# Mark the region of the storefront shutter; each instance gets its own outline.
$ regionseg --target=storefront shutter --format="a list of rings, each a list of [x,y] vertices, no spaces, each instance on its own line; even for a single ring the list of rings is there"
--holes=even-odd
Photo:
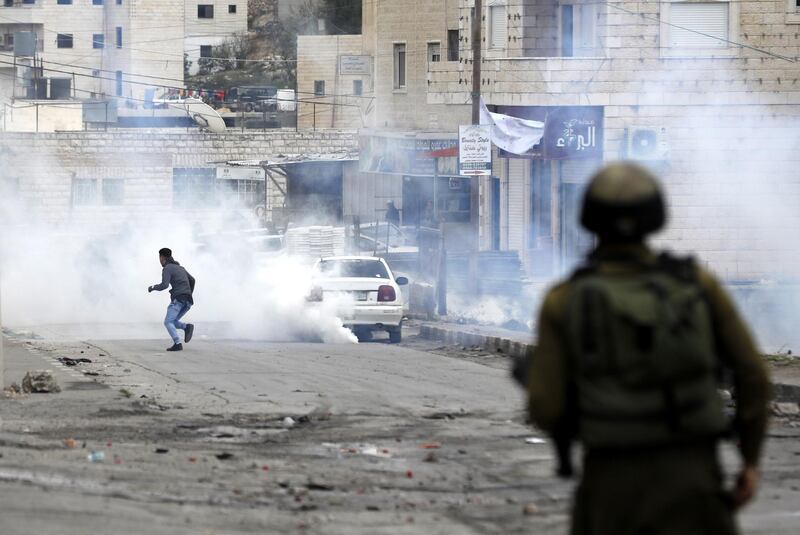
[[[524,170],[525,164],[525,160],[516,158],[510,158],[508,163],[508,249],[513,250],[524,251],[524,240],[523,242],[526,222],[524,215],[525,191],[525,185],[526,179]]]
[[[680,2],[670,4],[670,22],[673,26],[669,26],[670,38],[670,46],[674,47],[699,48],[722,47],[727,46],[729,21],[729,2],[697,3]]]

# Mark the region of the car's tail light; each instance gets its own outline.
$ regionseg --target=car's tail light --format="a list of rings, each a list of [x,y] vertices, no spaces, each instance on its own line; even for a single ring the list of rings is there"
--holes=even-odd
[[[392,286],[386,285],[381,285],[378,290],[378,302],[390,302],[396,300],[396,294],[395,290]]]
[[[311,302],[319,302],[323,301],[323,292],[322,288],[314,287],[310,291],[306,297],[306,301]]]

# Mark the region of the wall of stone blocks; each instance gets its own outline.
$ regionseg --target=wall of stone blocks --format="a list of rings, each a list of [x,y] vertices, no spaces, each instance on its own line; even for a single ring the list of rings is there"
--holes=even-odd
[[[342,130],[319,130],[315,132],[297,132],[290,130],[250,133],[211,134],[170,130],[121,130],[109,132],[83,132],[38,134],[0,133],[0,157],[4,170],[3,180],[17,183],[20,198],[30,212],[43,222],[61,225],[104,222],[111,226],[125,222],[146,222],[175,211],[192,220],[201,221],[210,210],[178,209],[173,207],[172,171],[177,167],[214,168],[229,160],[265,160],[278,155],[340,154],[358,150],[357,132]],[[81,179],[124,179],[124,203],[120,206],[72,206],[72,180]]]
[[[298,107],[298,125],[303,128],[354,128],[366,126],[368,112],[372,109],[372,102],[374,94],[372,75],[344,75],[339,72],[339,58],[343,55],[368,55],[361,35],[327,35],[325,36],[298,36],[298,62],[297,69]],[[325,96],[319,96],[314,94],[315,81],[325,81]],[[362,82],[363,96],[354,95],[354,83],[357,79]]]

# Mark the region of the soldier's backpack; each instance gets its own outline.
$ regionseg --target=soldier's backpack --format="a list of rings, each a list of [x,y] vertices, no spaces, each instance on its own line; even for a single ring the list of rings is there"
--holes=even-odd
[[[605,272],[596,264],[578,270],[573,277],[567,319],[571,374],[573,379],[579,439],[588,448],[619,448],[664,444],[720,435],[728,428],[717,384],[719,364],[710,309],[699,281],[697,268],[691,259],[680,259],[662,254],[654,265],[643,265],[641,272],[620,274]]]

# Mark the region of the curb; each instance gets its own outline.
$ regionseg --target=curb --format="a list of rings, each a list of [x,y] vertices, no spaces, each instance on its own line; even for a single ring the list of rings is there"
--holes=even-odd
[[[468,347],[481,347],[486,350],[493,353],[500,353],[512,357],[523,357],[532,345],[527,343],[500,337],[486,335],[459,330],[440,327],[436,327],[431,325],[423,325],[420,329],[420,337],[432,340],[439,340],[452,345],[460,345]]]
[[[530,344],[506,338],[485,335],[454,329],[429,325],[422,325],[420,329],[420,336],[427,339],[440,341],[453,345],[459,345],[469,347],[480,347],[492,353],[500,353],[512,357],[523,357],[529,348],[533,348],[535,344]],[[772,383],[773,401],[780,402],[800,403],[800,385],[780,383]]]

